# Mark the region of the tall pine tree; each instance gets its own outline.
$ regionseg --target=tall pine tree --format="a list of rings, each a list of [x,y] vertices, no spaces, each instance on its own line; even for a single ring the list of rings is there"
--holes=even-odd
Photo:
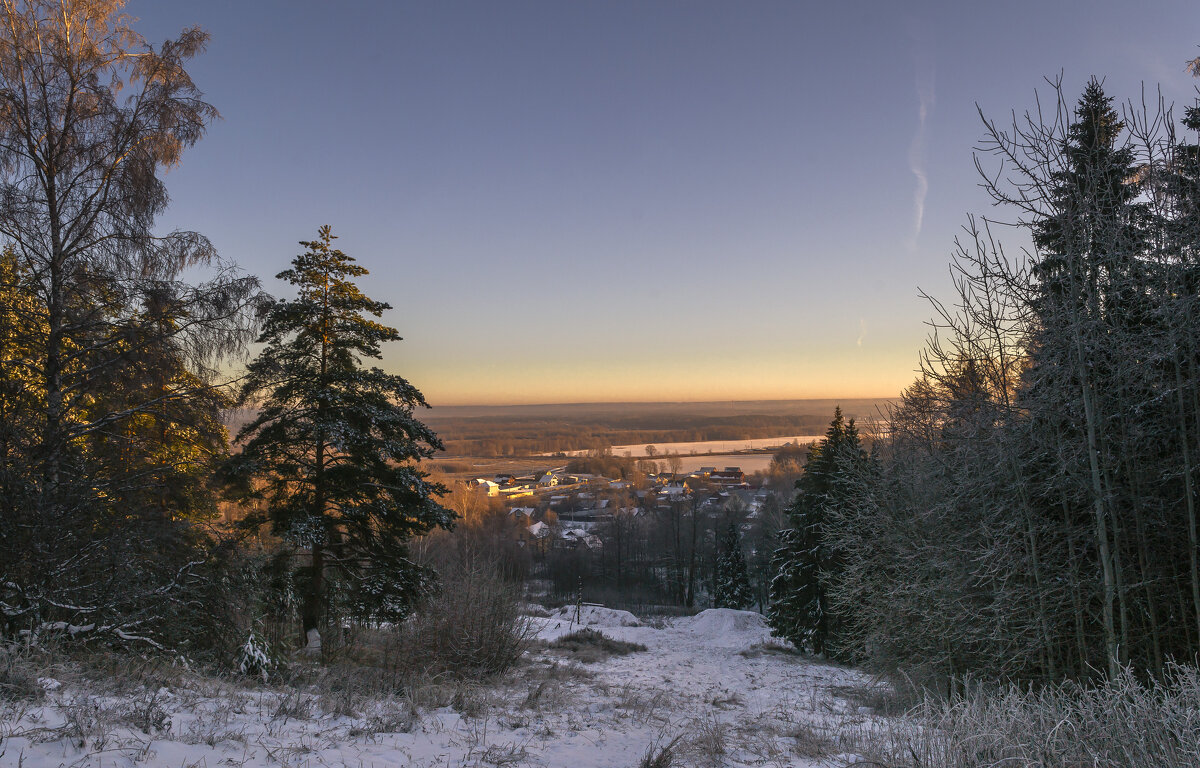
[[[416,406],[428,407],[421,393],[402,377],[363,364],[364,359],[381,359],[381,344],[401,339],[396,330],[375,321],[390,305],[366,297],[351,280],[368,272],[331,244],[334,236],[326,225],[287,270],[276,276],[299,289],[295,299],[275,301],[267,310],[260,343],[267,345],[249,367],[242,399],[262,398],[258,416],[237,436],[244,449],[229,463],[230,476],[256,485],[251,495],[268,500],[267,520],[273,532],[298,549],[303,565],[294,571],[300,594],[302,630],[310,642],[334,601],[352,616],[394,620],[405,617],[431,577],[408,558],[405,541],[436,526],[450,527],[455,516],[435,500],[446,491],[419,469],[419,461],[442,449],[438,437],[413,415]]]
[[[844,497],[847,475],[862,467],[866,460],[853,419],[846,421],[839,406],[824,439],[811,447],[804,474],[797,482],[798,494],[789,512],[791,527],[780,533],[781,545],[774,555],[775,575],[771,585],[771,604],[768,610],[768,622],[775,633],[801,648],[809,648],[815,653],[839,654],[839,620],[831,613],[827,594],[829,579],[835,575],[838,566],[836,554],[824,540],[825,518],[830,507]]]

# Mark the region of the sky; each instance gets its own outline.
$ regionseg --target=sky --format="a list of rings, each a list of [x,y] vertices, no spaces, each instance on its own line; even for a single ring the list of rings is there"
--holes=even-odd
[[[371,272],[359,284],[368,295],[394,306],[384,317],[405,339],[385,349],[382,368],[407,377],[435,405],[629,401],[730,400],[894,396],[912,381],[931,310],[918,294],[949,295],[948,257],[969,213],[1005,219],[980,188],[972,153],[984,135],[978,110],[1002,122],[1031,108],[1059,72],[1072,100],[1094,74],[1120,102],[1159,88],[1174,103],[1191,104],[1197,83],[1183,65],[1200,53],[1200,3],[1185,1],[1006,2],[512,1],[129,0],[136,30],[156,44],[195,24],[211,33],[210,47],[188,69],[222,117],[166,177],[172,203],[160,226],[198,230],[276,296],[288,289],[274,278],[324,224],[331,225],[339,246]]]

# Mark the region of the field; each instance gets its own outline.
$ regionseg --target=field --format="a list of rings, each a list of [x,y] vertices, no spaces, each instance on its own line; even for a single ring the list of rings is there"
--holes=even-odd
[[[437,431],[446,444],[448,456],[524,456],[612,449],[615,455],[633,454],[651,443],[661,452],[674,444],[714,443],[713,449],[700,446],[698,452],[740,450],[749,442],[793,439],[797,436],[823,435],[837,405],[849,416],[864,424],[878,417],[889,401],[881,399],[809,400],[689,403],[620,403],[510,406],[440,406],[421,414],[422,418]]]

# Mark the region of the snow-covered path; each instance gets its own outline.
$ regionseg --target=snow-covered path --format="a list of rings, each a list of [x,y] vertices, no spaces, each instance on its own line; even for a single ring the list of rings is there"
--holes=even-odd
[[[333,714],[319,697],[261,688],[146,691],[140,697],[101,697],[65,685],[22,712],[0,709],[0,766],[170,766],[286,766],[360,768],[395,766],[518,766],[635,768],[647,753],[673,743],[677,766],[808,766],[844,764],[832,734],[864,718],[833,692],[838,687],[864,683],[861,673],[809,660],[779,649],[757,614],[717,609],[647,627],[625,612],[585,605],[578,623],[571,608],[536,621],[539,639],[550,642],[584,624],[614,639],[643,644],[648,650],[581,664],[545,642],[531,652],[531,661],[501,683],[456,690],[449,706],[425,705],[415,715],[407,703],[393,700],[362,703],[353,713]]]

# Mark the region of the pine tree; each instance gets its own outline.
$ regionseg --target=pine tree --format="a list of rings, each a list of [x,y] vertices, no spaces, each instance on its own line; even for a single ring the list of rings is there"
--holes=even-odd
[[[1134,150],[1124,136],[1126,127],[1099,82],[1093,78],[1083,92],[1061,146],[1062,169],[1051,175],[1048,213],[1033,224],[1033,235],[1040,259],[1035,266],[1038,327],[1034,330],[1026,387],[1019,402],[1076,447],[1081,458],[1065,468],[1065,476],[1087,478],[1086,486],[1071,490],[1087,499],[1103,591],[1102,610],[1109,675],[1115,675],[1130,646],[1122,561],[1129,527],[1128,513],[1139,514],[1135,500],[1126,496],[1124,458],[1114,448],[1130,425],[1124,405],[1137,402],[1148,403],[1162,397],[1156,386],[1147,387],[1141,367],[1146,363],[1140,345],[1150,319],[1149,296],[1145,279],[1147,205],[1139,200],[1142,187]],[[1064,438],[1055,436],[1056,450]]]
[[[287,270],[276,276],[299,289],[296,299],[275,301],[268,309],[259,342],[267,345],[250,365],[242,396],[245,401],[261,396],[261,411],[237,436],[244,448],[228,465],[229,478],[257,482],[252,495],[269,501],[268,523],[275,534],[308,554],[308,563],[294,574],[300,593],[302,629],[306,638],[321,625],[333,601],[358,618],[401,620],[428,585],[431,575],[408,559],[405,541],[437,526],[450,528],[454,515],[435,501],[446,489],[429,481],[417,463],[442,448],[438,437],[412,414],[416,406],[428,407],[421,393],[402,377],[363,365],[363,358],[381,359],[381,344],[401,339],[396,330],[375,321],[390,305],[366,297],[351,280],[368,272],[331,244],[334,236],[326,225]]]
[[[747,565],[741,546],[741,537],[736,524],[730,523],[721,544],[722,552],[716,564],[716,588],[714,598],[715,607],[722,608],[744,609],[753,603],[754,598],[750,583]]]
[[[776,575],[771,584],[771,604],[768,610],[768,622],[776,634],[803,648],[811,648],[814,653],[838,654],[838,618],[830,613],[827,594],[829,579],[835,575],[838,565],[836,554],[824,541],[824,525],[828,510],[845,495],[846,475],[862,467],[866,460],[853,419],[846,421],[839,406],[824,439],[811,447],[804,475],[797,481],[798,494],[789,512],[792,527],[780,532],[780,546],[773,557]]]
[[[791,642],[799,648],[807,647],[813,621],[812,610],[814,606],[811,592],[816,582],[816,577],[811,558],[806,557],[802,549],[802,531],[794,527],[781,530],[778,534],[779,545],[772,558],[772,569],[775,574],[770,585],[770,602],[767,612],[767,620],[774,634]]]

